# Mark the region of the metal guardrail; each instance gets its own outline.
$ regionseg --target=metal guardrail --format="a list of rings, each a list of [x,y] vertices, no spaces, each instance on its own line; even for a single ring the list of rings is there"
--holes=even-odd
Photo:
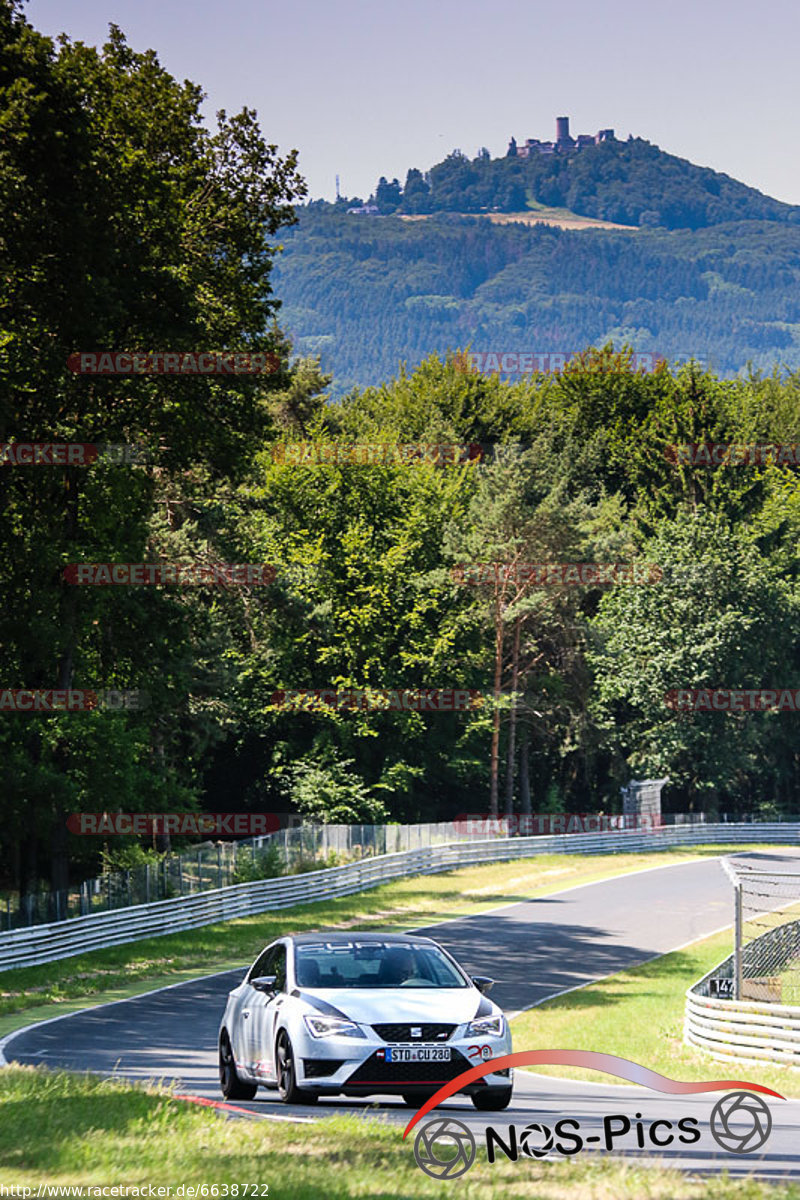
[[[670,825],[647,832],[623,831],[612,833],[499,838],[428,846],[421,849],[366,858],[353,863],[296,876],[286,876],[220,888],[193,895],[21,929],[0,935],[0,971],[45,963],[98,949],[303,904],[337,898],[407,876],[442,872],[482,862],[496,862],[551,853],[620,853],[718,842],[782,844],[800,842],[800,823],[770,824]]]
[[[734,1060],[750,1063],[770,1062],[800,1067],[800,1006],[725,999],[698,994],[696,989],[708,980],[708,976],[686,992],[684,1041],[718,1060]],[[727,969],[733,969],[730,957],[708,974],[724,974]]]
[[[777,968],[785,968],[795,960],[800,941],[800,920],[774,928],[747,944],[745,948],[752,968],[747,980],[742,978],[741,961],[735,951],[686,991],[684,1041],[721,1061],[733,1059],[751,1063],[770,1062],[800,1067],[800,1006],[758,999],[741,998],[742,983],[760,981],[770,990],[774,984],[769,972]],[[711,994],[726,981],[733,994],[730,999]],[[779,985],[780,975],[774,981]]]

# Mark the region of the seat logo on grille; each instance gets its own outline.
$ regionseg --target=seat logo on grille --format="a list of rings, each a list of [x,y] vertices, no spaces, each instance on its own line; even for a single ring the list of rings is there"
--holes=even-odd
[[[414,1038],[422,1038],[422,1027],[413,1027],[413,1025],[410,1029],[410,1036]]]

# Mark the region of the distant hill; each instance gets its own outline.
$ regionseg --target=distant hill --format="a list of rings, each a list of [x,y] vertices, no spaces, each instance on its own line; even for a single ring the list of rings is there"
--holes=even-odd
[[[484,212],[511,212],[524,210],[529,203],[566,208],[573,213],[628,225],[674,229],[695,229],[740,220],[767,220],[800,223],[800,208],[777,201],[725,175],[665,152],[645,139],[631,138],[625,142],[612,139],[571,153],[545,156],[491,158],[486,152],[471,160],[456,150],[424,176],[412,168],[402,190],[382,180],[373,199],[381,213]]]
[[[274,289],[283,302],[281,318],[299,353],[320,354],[323,368],[334,373],[334,393],[379,382],[396,374],[400,361],[412,367],[424,357],[471,344],[474,350],[568,352],[609,341],[673,358],[696,356],[727,376],[751,364],[764,371],[780,364],[800,370],[800,209],[778,202],[728,177],[690,164],[638,139],[624,143],[606,142],[559,158],[474,160],[452,155],[425,177],[410,170],[405,188],[382,180],[373,198],[383,215],[347,214],[351,201],[312,203],[299,210],[299,224],[283,234],[284,251],[275,266]],[[587,216],[638,228],[619,230],[569,228]],[[561,225],[521,225],[513,215],[546,213]],[[486,206],[505,210],[513,219],[498,224],[498,213],[478,211]],[[529,188],[537,194],[521,197],[515,187]]]

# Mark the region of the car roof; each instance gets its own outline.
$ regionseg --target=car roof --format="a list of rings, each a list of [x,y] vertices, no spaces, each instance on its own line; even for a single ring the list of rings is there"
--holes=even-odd
[[[414,934],[383,933],[377,932],[365,932],[357,930],[343,931],[324,931],[291,935],[287,935],[284,940],[299,945],[311,943],[318,944],[322,942],[329,944],[347,944],[356,941],[363,943],[368,942],[401,944],[415,944],[424,943],[435,944],[432,939]]]

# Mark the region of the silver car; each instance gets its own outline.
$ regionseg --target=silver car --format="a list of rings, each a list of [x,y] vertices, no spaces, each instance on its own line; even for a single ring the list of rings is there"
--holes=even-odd
[[[322,1095],[364,1096],[377,1093],[399,1095],[410,1106],[418,1107],[440,1087],[473,1066],[511,1052],[511,1035],[502,1010],[485,995],[494,981],[484,977],[470,978],[449,954],[433,940],[421,936],[379,933],[329,932],[284,936],[270,944],[256,960],[242,983],[230,992],[219,1032],[220,1086],[225,1098],[252,1100],[259,1086],[276,1089],[286,1103],[313,1103]],[[487,1074],[461,1089],[479,1110],[495,1111],[508,1107],[514,1080],[509,1068]]]

